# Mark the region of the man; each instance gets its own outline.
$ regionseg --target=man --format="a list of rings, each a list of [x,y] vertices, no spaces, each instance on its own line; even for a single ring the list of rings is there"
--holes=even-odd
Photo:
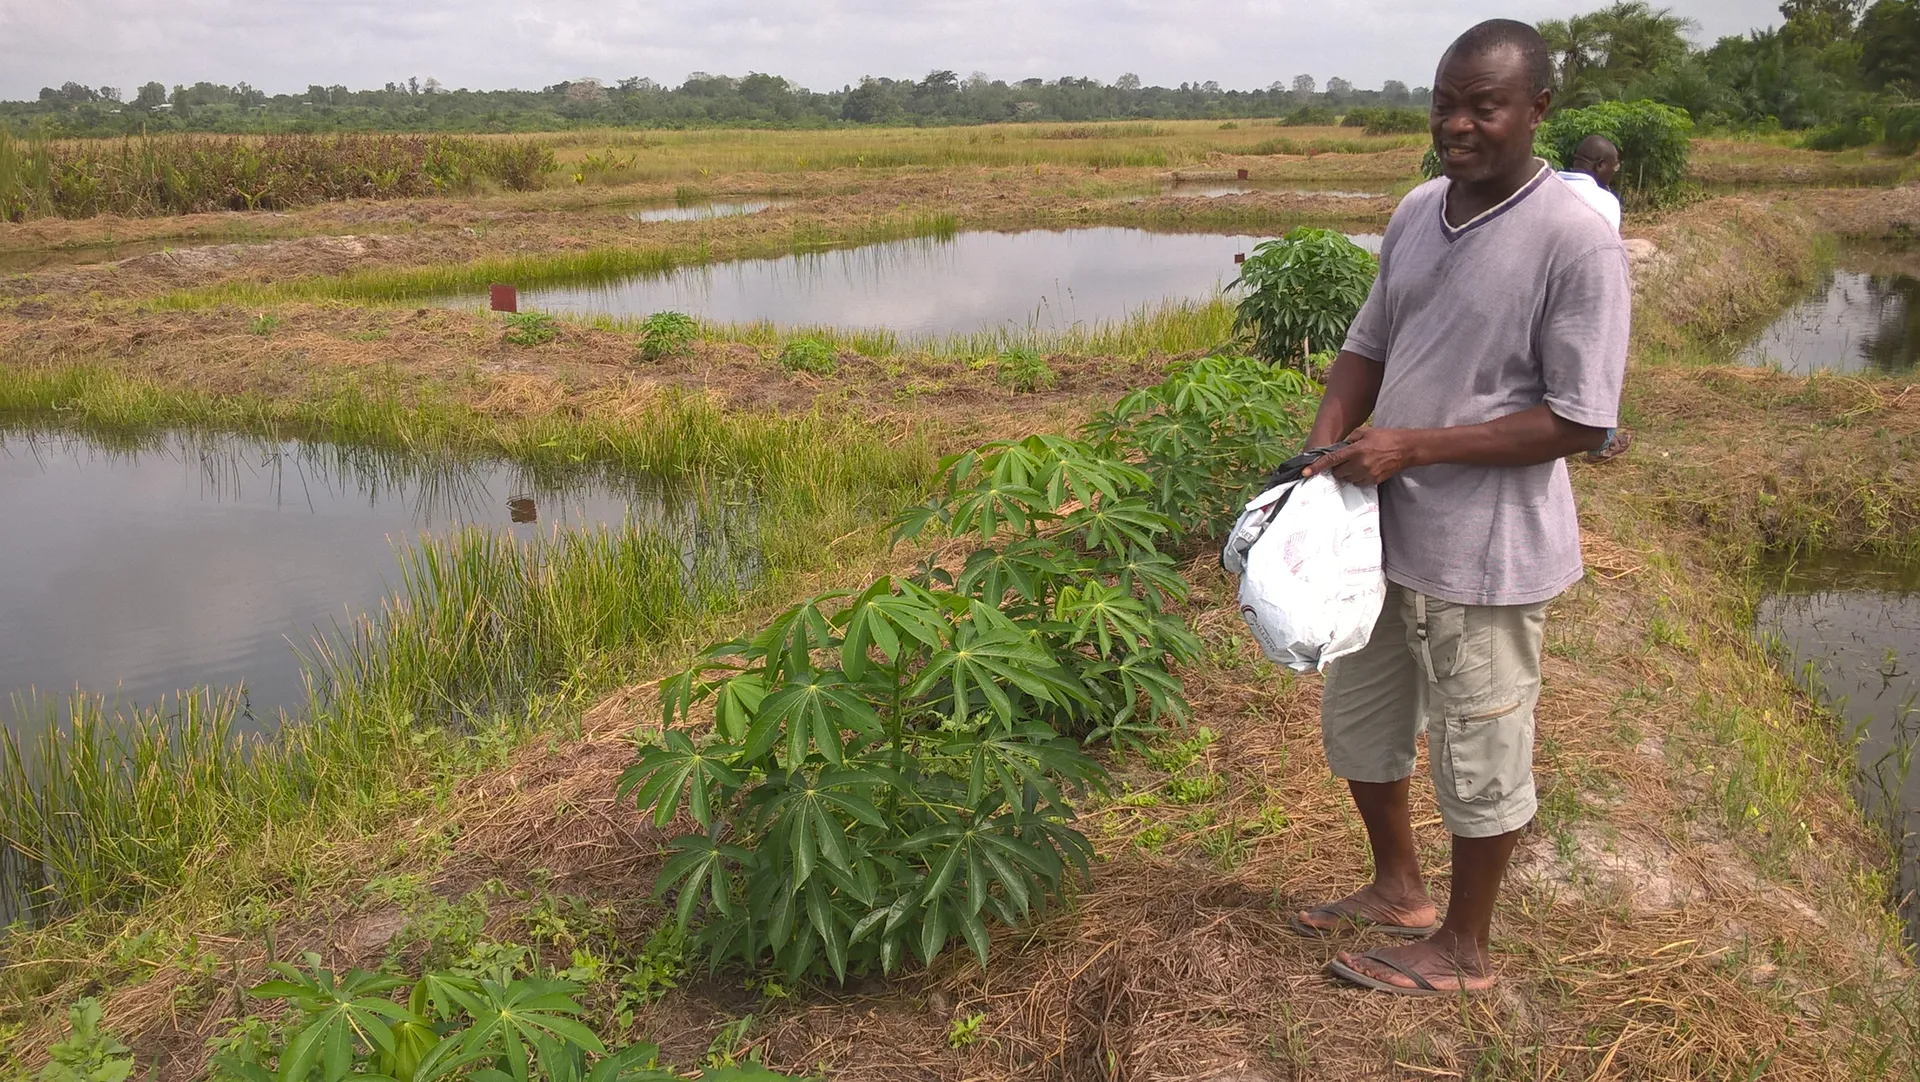
[[[1568,169],[1558,174],[1590,207],[1601,214],[1617,233],[1621,223],[1621,204],[1611,185],[1621,162],[1619,148],[1604,135],[1594,134],[1583,139],[1576,149]],[[1591,462],[1605,462],[1617,457],[1628,449],[1633,441],[1632,433],[1610,427],[1601,446],[1589,452],[1586,459]]]
[[[1347,981],[1399,995],[1481,992],[1494,983],[1488,944],[1493,906],[1514,845],[1536,810],[1531,761],[1546,603],[1583,576],[1575,508],[1563,458],[1592,449],[1615,422],[1628,345],[1630,292],[1626,254],[1615,232],[1531,153],[1533,134],[1550,103],[1548,53],[1537,31],[1523,23],[1497,19],[1471,28],[1444,54],[1434,84],[1430,128],[1445,174],[1408,194],[1386,228],[1379,277],[1332,366],[1309,444],[1350,443],[1313,466],[1349,483],[1379,485],[1387,599],[1369,645],[1329,669],[1323,704],[1323,736],[1330,767],[1348,783],[1373,849],[1374,881],[1354,894],[1295,915],[1296,931],[1319,936],[1359,923],[1420,941],[1337,958],[1329,967]],[[1442,923],[1420,873],[1411,826],[1409,782],[1419,729],[1426,728],[1440,813],[1453,837],[1452,895]]]
[[[1568,168],[1558,174],[1590,207],[1599,213],[1617,233],[1621,222],[1621,203],[1612,189],[1612,180],[1620,164],[1619,148],[1604,136],[1596,134],[1585,138],[1578,146]]]

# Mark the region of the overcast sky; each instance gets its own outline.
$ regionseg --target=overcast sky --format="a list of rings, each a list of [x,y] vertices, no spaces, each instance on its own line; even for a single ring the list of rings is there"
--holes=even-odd
[[[1391,78],[1426,86],[1444,43],[1478,19],[1500,16],[1537,20],[1601,7],[1600,0],[1517,0],[1504,6],[1475,0],[932,0],[24,0],[0,0],[0,96],[14,100],[69,80],[130,90],[142,83],[245,82],[272,93],[300,91],[315,83],[365,89],[412,76],[475,89],[534,88],[571,78],[644,76],[675,86],[691,71],[738,75],[759,71],[783,75],[815,90],[835,89],[868,74],[918,78],[931,70],[982,71],[996,78],[1091,76],[1108,82],[1129,71],[1161,86],[1212,79],[1229,88],[1256,88],[1305,72],[1322,82],[1336,74],[1366,88]],[[1674,7],[1698,21],[1703,41],[1778,23],[1777,0],[1681,0]]]

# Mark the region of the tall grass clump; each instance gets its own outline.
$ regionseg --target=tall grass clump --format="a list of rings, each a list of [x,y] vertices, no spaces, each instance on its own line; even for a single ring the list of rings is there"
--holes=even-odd
[[[13,221],[46,216],[77,218],[109,213],[133,216],[154,216],[228,210],[283,209],[342,199],[414,197],[492,187],[522,190],[538,188],[556,166],[551,149],[532,141],[397,135],[144,136],[118,140],[56,141],[38,137],[19,138],[0,128],[0,218]]]
[[[254,839],[294,823],[317,823],[398,806],[409,787],[431,779],[447,743],[477,736],[503,740],[553,724],[568,704],[610,686],[641,651],[735,601],[743,582],[721,561],[724,545],[693,546],[689,537],[630,526],[528,542],[473,528],[402,551],[398,591],[381,609],[320,643],[309,655],[310,703],[305,715],[268,734],[247,715],[237,691],[199,690],[148,708],[129,707],[87,693],[33,703],[19,721],[31,737],[0,736],[0,898],[22,900],[27,918],[131,905]]]

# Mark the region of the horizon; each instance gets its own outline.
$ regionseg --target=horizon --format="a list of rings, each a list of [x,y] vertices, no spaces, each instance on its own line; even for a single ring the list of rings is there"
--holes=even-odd
[[[1536,0],[1502,9],[1480,4],[1415,5],[1402,0],[1347,0],[1289,17],[1280,4],[1255,0],[1094,3],[1070,0],[1041,8],[1008,2],[833,0],[788,7],[761,0],[722,0],[704,5],[705,16],[676,21],[666,17],[687,0],[649,8],[559,0],[523,9],[429,0],[397,12],[372,0],[340,4],[286,0],[244,6],[233,0],[183,0],[160,19],[124,0],[60,6],[0,0],[0,32],[15,60],[0,76],[0,100],[35,101],[44,86],[115,87],[126,100],[144,83],[248,85],[271,96],[304,94],[312,85],[372,91],[411,78],[437,81],[445,91],[534,92],[557,83],[641,77],[672,89],[695,75],[770,74],[815,93],[836,93],[867,78],[918,79],[942,69],[1014,84],[1026,79],[1092,78],[1106,84],[1133,73],[1148,87],[1215,82],[1224,90],[1253,91],[1308,73],[1321,87],[1334,76],[1367,90],[1396,79],[1410,87],[1430,85],[1433,62],[1451,37],[1483,18],[1510,17],[1535,22],[1593,9],[1594,0]],[[1777,5],[1763,0],[1707,0],[1673,9],[1697,22],[1696,45],[1779,24]],[[1369,25],[1395,26],[1391,40],[1370,36]],[[1211,21],[1222,33],[1197,32]]]

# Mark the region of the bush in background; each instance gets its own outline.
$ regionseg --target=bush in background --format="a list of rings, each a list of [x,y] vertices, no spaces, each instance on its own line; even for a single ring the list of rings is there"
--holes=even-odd
[[[1255,354],[1268,362],[1302,364],[1315,349],[1336,348],[1367,295],[1379,268],[1377,258],[1336,230],[1300,226],[1279,239],[1262,242],[1247,258],[1237,279],[1227,288],[1243,291],[1235,312],[1234,333],[1250,337]]]
[[[1606,136],[1620,149],[1621,164],[1614,186],[1623,194],[1637,194],[1654,202],[1677,196],[1686,178],[1693,124],[1686,110],[1645,100],[1632,102],[1610,101],[1579,109],[1556,111],[1543,123],[1535,140],[1554,150],[1553,160],[1564,167],[1581,141],[1594,134]]]
[[[1340,126],[1364,128],[1366,134],[1373,135],[1420,133],[1430,130],[1429,113],[1423,110],[1389,107],[1355,107],[1348,110],[1340,122]]]

